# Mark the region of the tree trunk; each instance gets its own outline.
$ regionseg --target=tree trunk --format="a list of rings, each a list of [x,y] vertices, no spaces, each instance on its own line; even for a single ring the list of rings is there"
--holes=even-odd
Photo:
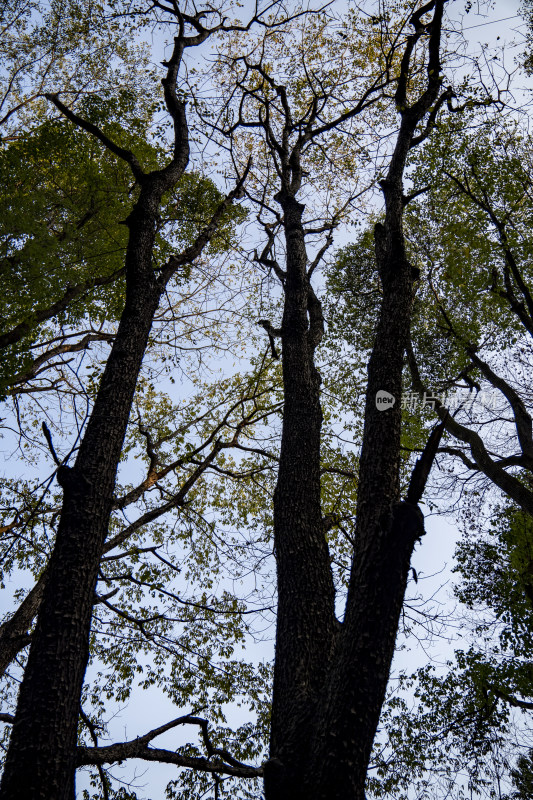
[[[307,796],[317,800],[364,800],[364,789],[371,751],[387,686],[411,557],[416,539],[423,534],[423,517],[417,506],[399,502],[399,465],[401,422],[401,388],[404,353],[408,340],[413,293],[412,269],[404,254],[402,243],[390,234],[390,226],[386,221],[387,245],[381,240],[385,231],[379,226],[376,231],[378,259],[383,285],[382,307],[369,367],[363,441],[360,464],[355,544],[346,610],[338,651],[332,664],[319,716],[321,723],[315,731],[312,756],[313,792]],[[378,410],[375,397],[382,390],[395,397],[395,404]]]
[[[298,267],[290,266],[291,253],[305,253],[300,214],[284,206],[288,257],[283,328],[283,375],[286,400],[279,474],[275,497],[275,541],[278,571],[278,613],[271,758],[265,768],[265,798],[274,800],[364,800],[369,761],[389,677],[412,552],[417,539],[423,534],[423,518],[416,502],[400,502],[399,484],[402,374],[409,335],[416,272],[406,257],[403,229],[403,175],[409,149],[428,134],[431,127],[415,141],[415,129],[434,105],[434,117],[447,95],[441,93],[439,49],[444,0],[422,6],[410,19],[415,31],[406,41],[395,100],[402,119],[386,180],[381,182],[385,200],[385,221],[375,227],[376,259],[383,291],[380,315],[369,365],[362,448],[360,462],[355,543],[344,623],[335,637],[334,597],[324,531],[320,529],[319,442],[319,381],[313,362],[314,348],[306,352],[309,365],[303,371],[305,331],[312,342],[313,314],[312,291],[308,290],[307,303],[310,325],[307,333],[302,274],[303,254],[296,259]],[[411,56],[421,36],[430,31],[426,89],[410,107],[407,98]],[[382,407],[377,403],[380,391],[395,401]],[[434,6],[434,18],[428,25],[420,20]]]
[[[321,511],[320,488],[320,437],[322,418],[320,399],[320,377],[313,362],[314,351],[322,332],[321,312],[317,308],[313,325],[309,323],[308,312],[310,288],[306,270],[307,258],[302,222],[303,206],[292,197],[280,193],[279,200],[283,208],[287,254],[284,309],[282,325],[282,357],[284,389],[283,428],[278,478],[274,498],[274,533],[278,586],[278,607],[270,756],[265,775],[265,798],[280,800],[300,798],[302,761],[308,751],[312,718],[322,687],[337,625],[334,613],[334,588]]]
[[[152,260],[156,216],[161,194],[152,188],[144,189],[128,221],[130,235],[126,258],[127,289],[124,311],[74,467],[59,467],[58,479],[65,493],[55,546],[47,571],[47,580],[21,689],[0,791],[1,800],[73,800],[76,743],[80,696],[89,652],[89,638],[94,595],[103,544],[107,533],[116,474],[135,389],[153,319],[162,289],[153,273]]]

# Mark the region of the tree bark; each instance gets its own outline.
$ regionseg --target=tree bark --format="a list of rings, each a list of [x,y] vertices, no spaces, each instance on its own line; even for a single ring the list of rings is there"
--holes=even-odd
[[[313,715],[323,683],[328,659],[333,646],[337,624],[334,612],[334,590],[328,550],[321,513],[320,458],[320,437],[322,418],[320,399],[320,376],[314,364],[314,352],[322,334],[322,315],[318,305],[309,324],[308,309],[313,295],[307,274],[307,256],[302,222],[303,206],[290,195],[281,192],[278,197],[283,209],[287,253],[284,309],[281,332],[284,391],[283,427],[278,478],[274,496],[274,534],[278,587],[278,605],[270,756],[265,771],[265,798],[295,798],[300,796],[302,760],[307,752]]]
[[[265,798],[273,800],[364,800],[367,769],[388,681],[413,547],[423,532],[423,517],[417,505],[419,496],[409,495],[409,502],[401,502],[399,484],[402,374],[409,335],[416,272],[407,259],[402,224],[404,204],[403,175],[409,149],[427,136],[446,94],[438,95],[441,87],[439,49],[444,0],[435,0],[421,7],[410,19],[416,31],[407,39],[395,99],[401,123],[386,179],[381,183],[385,200],[385,220],[375,228],[376,260],[383,288],[382,305],[369,364],[364,427],[359,476],[355,544],[344,622],[337,636],[331,573],[320,510],[319,461],[319,379],[313,362],[314,348],[307,351],[307,365],[303,371],[305,333],[312,342],[313,303],[304,305],[304,281],[300,278],[305,244],[298,244],[298,216],[284,204],[287,250],[287,272],[282,332],[285,405],[279,477],[275,495],[274,531],[278,573],[278,609],[271,759],[265,766]],[[419,38],[430,32],[426,90],[410,106],[407,101],[411,57]],[[394,398],[394,404],[378,409],[377,396],[382,390]],[[415,137],[417,127],[431,109],[425,133]],[[422,23],[422,16],[435,8],[432,23]],[[289,262],[294,252],[297,269]]]
[[[151,265],[156,216],[162,192],[158,184],[142,188],[140,197],[128,221],[130,232],[126,261],[127,288],[125,305],[116,338],[105,369],[92,413],[73,468],[60,467],[57,477],[64,491],[64,502],[55,545],[47,571],[47,580],[20,692],[0,793],[2,800],[72,800],[74,796],[74,772],[80,695],[89,653],[89,634],[98,569],[111,511],[116,473],[137,381],[153,319],[163,287],[157,280]]]
[[[322,800],[363,800],[366,776],[373,742],[387,686],[412,553],[416,540],[423,532],[423,517],[416,505],[400,502],[399,483],[399,466],[401,423],[401,384],[405,349],[408,339],[413,292],[412,267],[406,259],[400,242],[391,237],[383,253],[381,237],[389,234],[387,220],[384,229],[377,229],[378,262],[383,282],[383,302],[373,349],[369,364],[364,433],[360,463],[355,543],[346,610],[338,651],[332,664],[319,717],[321,721],[313,745],[311,773],[315,787],[312,797]],[[376,394],[384,390],[395,398],[394,406],[380,411],[376,405]]]

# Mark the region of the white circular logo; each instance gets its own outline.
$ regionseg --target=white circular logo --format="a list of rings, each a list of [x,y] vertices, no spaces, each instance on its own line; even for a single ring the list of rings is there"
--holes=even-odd
[[[376,401],[376,408],[381,411],[385,411],[394,406],[396,399],[393,395],[388,392],[384,390],[379,390],[376,394],[375,403]]]

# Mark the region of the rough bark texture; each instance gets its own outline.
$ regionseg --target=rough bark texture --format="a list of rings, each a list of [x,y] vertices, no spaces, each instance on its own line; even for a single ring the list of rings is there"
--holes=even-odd
[[[404,351],[408,338],[413,289],[412,270],[403,253],[403,248],[392,238],[379,259],[383,283],[383,302],[373,350],[368,369],[368,383],[358,497],[355,544],[346,613],[337,654],[332,665],[320,714],[321,726],[315,737],[312,768],[316,789],[313,797],[324,799],[364,798],[364,787],[371,750],[387,685],[412,551],[416,540],[423,532],[422,516],[415,505],[399,502],[399,467],[401,411],[400,400]],[[386,410],[377,410],[376,393],[384,389],[396,398],[395,406]],[[378,241],[385,232],[378,229]]]
[[[418,538],[423,534],[423,517],[417,506],[420,492],[409,492],[409,502],[401,502],[399,484],[402,372],[409,333],[416,272],[406,257],[402,223],[405,200],[402,180],[409,149],[428,134],[446,94],[440,94],[439,43],[444,0],[435,0],[420,8],[410,19],[415,31],[407,40],[395,100],[402,121],[386,179],[382,183],[385,205],[385,223],[375,226],[376,259],[383,290],[382,306],[369,365],[364,430],[360,463],[355,546],[344,622],[337,635],[329,564],[319,505],[319,379],[313,364],[313,349],[304,360],[306,335],[312,342],[313,302],[305,310],[304,279],[300,278],[305,248],[296,235],[301,218],[284,203],[287,250],[287,271],[282,332],[285,403],[280,469],[275,496],[275,541],[278,570],[278,614],[271,759],[265,766],[265,798],[274,800],[364,800],[368,764],[389,676],[412,552]],[[411,57],[418,40],[430,32],[426,90],[409,106],[407,95]],[[377,409],[376,396],[382,389],[395,397],[395,404],[386,410]],[[417,126],[430,112],[425,132],[415,137]],[[431,25],[421,22],[424,14],[435,9]]]
[[[74,770],[80,695],[88,657],[89,635],[98,568],[112,506],[115,478],[136,384],[154,315],[162,292],[152,269],[152,253],[155,230],[155,213],[159,205],[158,191],[143,190],[129,221],[130,237],[126,259],[127,286],[125,306],[115,341],[106,366],[90,420],[73,468],[61,467],[57,474],[64,493],[64,502],[54,550],[47,570],[48,576],[22,684],[1,787],[1,797],[10,800],[71,800],[74,796]]]
[[[404,123],[383,189],[386,203],[385,224],[376,226],[376,257],[383,288],[382,305],[369,365],[362,449],[360,463],[355,544],[346,610],[338,652],[332,666],[321,714],[325,736],[321,732],[316,736],[313,769],[319,798],[364,798],[364,785],[372,746],[387,685],[412,551],[416,540],[423,532],[422,515],[414,505],[400,502],[399,479],[402,371],[409,334],[413,293],[413,270],[406,257],[401,224],[403,207],[402,174],[414,127]],[[395,404],[385,410],[377,408],[376,395],[383,390],[395,397]]]
[[[322,333],[321,311],[317,306],[310,322],[307,310],[312,296],[306,271],[307,259],[302,223],[303,206],[290,196],[281,193],[278,198],[283,208],[287,253],[284,311],[282,325],[284,400],[283,430],[278,479],[274,499],[275,546],[278,582],[278,605],[271,741],[271,760],[266,771],[266,797],[296,797],[301,781],[302,760],[308,749],[312,718],[323,683],[328,659],[333,646],[336,623],[334,612],[334,587],[321,513],[320,488],[320,436],[322,417],[320,402],[320,378],[312,356]]]

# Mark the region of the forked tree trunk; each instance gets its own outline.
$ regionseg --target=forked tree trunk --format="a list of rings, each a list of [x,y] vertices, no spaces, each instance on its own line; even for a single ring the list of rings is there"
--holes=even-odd
[[[413,547],[423,532],[423,517],[417,505],[419,494],[411,492],[408,502],[401,502],[399,485],[402,373],[410,326],[415,273],[406,256],[402,222],[404,204],[403,177],[408,151],[415,143],[415,129],[433,107],[435,116],[446,95],[441,93],[439,49],[444,0],[433,0],[411,17],[415,32],[407,40],[395,99],[402,121],[386,179],[382,183],[385,200],[385,223],[376,226],[376,260],[384,294],[369,367],[363,439],[360,462],[355,543],[345,617],[341,627],[335,620],[330,566],[319,504],[319,379],[314,366],[313,327],[320,316],[313,293],[308,288],[306,312],[303,233],[295,199],[283,203],[288,258],[282,331],[285,402],[280,466],[275,496],[274,534],[278,571],[278,618],[271,749],[271,757],[265,768],[265,800],[364,800],[367,770],[388,681]],[[426,89],[415,103],[408,105],[407,91],[411,54],[424,32],[430,31]],[[378,409],[376,399],[379,391],[386,391],[396,402],[385,410]],[[422,16],[435,8],[431,27],[421,22]]]
[[[346,614],[342,627],[335,619],[332,574],[320,508],[319,456],[320,410],[320,380],[313,362],[312,327],[307,316],[306,277],[290,278],[292,270],[302,276],[298,226],[287,233],[287,273],[282,331],[285,397],[283,439],[275,501],[275,544],[278,569],[278,614],[271,749],[265,780],[266,800],[362,800],[369,759],[388,680],[408,574],[410,558],[417,538],[423,534],[423,516],[415,505],[399,502],[399,474],[402,370],[409,333],[414,277],[412,268],[405,256],[402,238],[394,233],[402,207],[401,180],[394,193],[386,189],[390,214],[395,218],[376,230],[379,269],[383,283],[382,307],[369,368],[357,512],[356,541]],[[375,395],[382,389],[397,399],[393,407],[378,411]],[[300,267],[295,270],[290,254]]]

